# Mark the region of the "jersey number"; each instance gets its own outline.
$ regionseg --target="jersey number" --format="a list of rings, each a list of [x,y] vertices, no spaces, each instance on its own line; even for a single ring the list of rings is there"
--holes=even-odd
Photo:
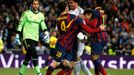
[[[66,28],[65,21],[62,21],[61,24],[61,30],[65,32],[66,32]]]
[[[62,56],[62,52],[58,51],[57,50],[56,57],[59,58]]]

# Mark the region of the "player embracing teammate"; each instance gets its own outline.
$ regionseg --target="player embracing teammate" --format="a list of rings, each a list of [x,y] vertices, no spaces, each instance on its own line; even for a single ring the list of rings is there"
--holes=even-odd
[[[55,54],[53,58],[54,58],[54,59],[51,64],[50,64],[46,73],[46,75],[52,75],[53,70],[55,69],[60,62],[63,62],[63,66],[65,67],[69,69],[68,70],[66,69],[65,75],[66,74],[67,75],[71,75],[70,68],[71,65],[70,62],[72,59],[72,54],[74,43],[77,38],[77,34],[82,30],[86,31],[87,33],[91,33],[100,32],[101,30],[105,30],[105,26],[103,25],[99,26],[99,28],[95,29],[93,29],[86,25],[82,18],[78,17],[77,17],[74,15],[68,13],[68,6],[66,2],[64,1],[63,1],[58,4],[58,8],[59,8],[61,12],[59,17],[58,20],[59,25],[58,23],[58,25],[59,31],[62,35],[58,37],[58,38],[55,49],[54,54]],[[86,16],[90,16],[91,18],[91,13],[93,13],[89,10],[85,10],[88,12],[86,12]],[[65,74],[60,74],[60,75],[64,75]],[[64,32],[63,34],[61,33]]]

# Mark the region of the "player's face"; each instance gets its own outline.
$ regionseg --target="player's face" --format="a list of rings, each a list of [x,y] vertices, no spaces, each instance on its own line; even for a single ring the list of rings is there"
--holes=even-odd
[[[68,4],[69,4],[71,10],[74,10],[78,4],[79,3],[77,3],[72,0],[68,0]]]
[[[37,1],[33,1],[32,6],[32,7],[34,10],[38,10],[39,6],[39,2]]]
[[[87,19],[91,19],[92,14],[86,14],[85,17]]]

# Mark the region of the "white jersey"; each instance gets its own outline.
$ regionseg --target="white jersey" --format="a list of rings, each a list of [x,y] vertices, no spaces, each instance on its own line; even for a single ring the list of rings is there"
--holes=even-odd
[[[74,10],[70,10],[69,13],[72,14],[76,15],[77,16],[81,14],[83,14],[84,10],[80,7],[79,7]]]

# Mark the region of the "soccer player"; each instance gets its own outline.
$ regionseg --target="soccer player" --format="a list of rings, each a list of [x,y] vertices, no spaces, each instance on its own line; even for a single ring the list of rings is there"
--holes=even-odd
[[[68,12],[71,14],[75,14],[73,15],[79,16],[83,15],[84,10],[79,6],[79,2],[78,1],[80,0],[67,0],[70,7],[70,11]],[[82,42],[84,39],[85,38],[82,39],[80,38],[81,36],[77,36],[77,40],[78,42],[76,42],[73,48],[76,49],[75,52],[73,53],[79,52],[77,53],[77,57],[80,58],[78,57],[82,55],[79,55],[78,54],[79,53],[83,53],[84,48],[85,44],[86,43]],[[76,68],[78,69],[74,68],[75,72],[74,70],[75,73],[73,74],[77,74],[80,73],[78,71],[80,67],[79,65],[80,64],[81,64],[84,66],[81,66],[81,68],[85,70],[82,70],[88,75],[92,75],[88,68],[87,68],[86,64],[83,63],[83,61],[79,62],[79,64],[76,64],[73,63],[75,62],[75,60],[74,62],[75,58],[72,58],[72,62],[71,63],[73,64],[72,67],[73,69],[74,65],[75,65],[75,67],[78,67]],[[85,32],[81,31],[82,32],[78,33],[78,35],[81,33],[83,34]],[[86,36],[87,35],[82,35],[82,36]],[[75,45],[79,45],[80,46],[75,46]],[[78,73],[76,73],[77,71]],[[78,40],[79,40],[80,41],[78,41]],[[82,45],[81,46],[81,44],[82,44]],[[76,47],[77,47],[78,48],[76,48]],[[77,50],[78,50],[78,51],[77,52]],[[74,57],[75,57],[75,56],[74,55]]]
[[[38,75],[42,75],[40,69],[38,65],[38,57],[37,53],[35,49],[35,47],[37,44],[39,37],[39,30],[40,28],[38,27],[41,27],[41,30],[44,31],[45,36],[44,39],[47,40],[48,40],[49,33],[48,33],[46,25],[44,21],[45,19],[43,13],[42,13],[38,10],[39,6],[39,0],[32,0],[31,7],[29,10],[27,10],[24,12],[23,13],[20,20],[17,30],[18,34],[16,34],[16,39],[19,43],[20,44],[19,38],[19,34],[22,35],[23,42],[26,50],[27,50],[27,52],[25,56],[25,58],[19,72],[19,75],[24,75],[26,68],[31,58],[32,60],[32,62],[34,66],[35,71],[37,74]]]
[[[48,63],[50,63],[54,54],[54,51],[57,40],[56,33],[57,35],[56,30],[55,32],[54,30],[50,36],[49,45],[50,52],[49,50],[49,55],[45,63],[45,69],[49,68],[48,67]]]
[[[68,6],[66,2],[64,1],[63,1],[59,3],[58,6],[59,9],[61,13],[58,19],[58,28],[61,30],[58,30],[64,32],[64,34],[58,37],[58,38],[55,49],[54,53],[56,55],[53,57],[54,59],[51,64],[50,64],[46,73],[46,75],[51,75],[53,71],[62,60],[63,62],[64,67],[66,67],[70,68],[70,61],[72,57],[72,51],[71,53],[72,49],[72,48],[74,44],[76,38],[77,40],[77,35],[81,30],[85,30],[88,33],[100,32],[101,30],[105,30],[105,28],[102,24],[100,27],[100,28],[95,29],[91,29],[89,26],[85,25],[85,24],[81,18],[77,17],[74,15],[68,13]],[[67,71],[66,70],[66,75],[70,75],[71,74]],[[92,12],[89,12],[90,15],[87,16],[91,16],[91,14],[90,13]],[[62,75],[64,74],[59,74]]]
[[[86,36],[82,33],[81,32],[76,36],[81,36],[82,39],[84,38],[84,40],[79,40],[77,40],[82,42],[79,42],[78,46],[77,59],[78,59],[74,68],[74,75],[80,75],[80,69],[82,69],[82,70],[85,74],[86,75],[92,75],[92,73],[91,73],[86,65],[81,58],[81,57],[85,49],[86,51],[85,52],[89,54],[87,50],[85,48],[85,44],[84,44],[86,40],[87,42],[87,36]],[[79,47],[82,46],[84,47]]]
[[[95,75],[101,75],[98,73],[102,73],[102,75],[107,75],[107,74],[104,68],[100,62],[99,60],[99,56],[102,54],[103,50],[103,49],[107,43],[108,39],[108,35],[107,35],[106,31],[102,31],[100,32],[99,32],[91,34],[91,40],[92,38],[91,47],[92,49],[91,58],[93,62],[95,70]],[[99,7],[98,9],[98,7],[93,11],[93,15],[94,19],[93,22],[88,21],[90,20],[85,20],[86,23],[91,27],[95,29],[99,27],[101,24],[105,24],[105,20],[106,18],[105,17],[104,10],[103,10]]]

